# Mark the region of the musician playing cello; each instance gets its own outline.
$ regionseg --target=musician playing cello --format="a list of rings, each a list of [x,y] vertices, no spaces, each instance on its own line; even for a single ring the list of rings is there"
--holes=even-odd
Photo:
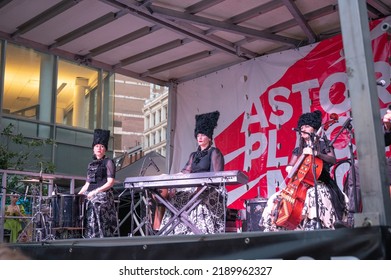
[[[297,230],[334,229],[336,224],[346,223],[348,211],[348,198],[339,188],[335,181],[330,177],[330,169],[332,165],[336,163],[336,159],[333,147],[329,147],[328,142],[318,135],[322,125],[322,113],[318,110],[310,113],[305,113],[300,116],[297,127],[298,132],[300,136],[299,146],[294,149],[292,156],[286,170],[288,174],[292,174],[292,168],[296,167],[299,159],[312,160],[310,164],[316,164],[317,172],[309,174],[308,178],[301,180],[296,179],[300,176],[291,175],[291,180],[286,187],[271,196],[268,200],[260,221],[260,226],[265,228],[264,231],[275,231],[291,229]],[[302,204],[295,204],[291,215],[297,214],[297,223],[287,223],[281,222],[281,218],[284,207],[281,205],[287,205],[299,197],[288,198],[286,189],[290,187],[294,188],[296,185],[301,191]],[[293,180],[299,180],[291,186],[289,184]],[[315,186],[315,179],[314,174],[316,174],[316,189]],[[314,203],[316,195],[318,203]],[[301,168],[305,161],[302,161]]]

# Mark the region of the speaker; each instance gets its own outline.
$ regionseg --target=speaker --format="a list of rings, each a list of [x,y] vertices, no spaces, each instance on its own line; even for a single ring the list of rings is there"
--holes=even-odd
[[[246,200],[246,225],[244,231],[263,231],[265,227],[261,227],[259,224],[262,216],[262,214],[267,203],[267,199],[265,198],[253,198],[255,199]]]

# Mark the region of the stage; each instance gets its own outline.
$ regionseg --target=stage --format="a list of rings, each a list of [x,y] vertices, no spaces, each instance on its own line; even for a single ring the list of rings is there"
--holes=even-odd
[[[229,233],[210,235],[164,236],[142,236],[87,239],[82,238],[53,240],[34,243],[27,243],[7,244],[7,246],[18,249],[34,260],[157,260],[161,259],[174,260],[204,260],[208,259],[229,260],[241,259],[245,260],[262,259],[280,259],[293,260],[305,258],[319,260],[342,259],[391,260],[391,227],[373,226],[372,227],[348,228],[342,228],[334,230],[270,232],[255,232]]]
[[[55,222],[43,224],[47,227],[40,228],[38,223],[32,223],[35,228],[31,240],[24,243],[4,243],[2,245],[17,249],[33,260],[207,260],[211,259],[220,260],[237,260],[274,259],[281,260],[312,259],[319,260],[342,259],[391,260],[391,226],[379,226],[379,220],[377,215],[362,214],[358,215],[356,221],[362,227],[348,228],[344,227],[331,230],[264,232],[251,223],[254,214],[254,221],[259,221],[260,217],[256,215],[255,207],[246,207],[246,226],[243,232],[236,232],[235,224],[239,215],[228,210],[226,218],[226,233],[203,235],[199,234],[189,235],[155,235],[151,227],[152,222],[150,218],[150,200],[146,191],[138,192],[126,191],[122,188],[116,191],[122,193],[117,196],[118,222],[116,233],[119,236],[107,238],[85,239],[82,233],[74,234],[84,227],[76,227],[82,216],[64,215],[72,212],[65,206],[62,212],[64,217],[73,219],[59,219],[49,216]],[[230,171],[223,174],[215,174],[208,176],[208,180],[219,178],[224,184],[235,183],[243,179],[238,172]],[[162,176],[158,176],[159,180],[150,180],[155,176],[143,177],[143,189],[150,183],[154,189],[157,184],[167,185]],[[183,177],[186,183],[192,183],[196,180],[206,180],[201,174],[197,174],[202,177]],[[138,179],[128,180],[130,190],[134,190],[136,185],[142,180]],[[365,218],[370,218],[373,222],[365,222]],[[64,222],[70,220],[70,225]],[[187,184],[180,182],[181,186]],[[71,210],[76,206],[72,204]]]

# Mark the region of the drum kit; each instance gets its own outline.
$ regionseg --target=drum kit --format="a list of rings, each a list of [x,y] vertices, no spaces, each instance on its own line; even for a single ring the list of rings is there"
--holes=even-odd
[[[25,241],[26,236],[31,236],[28,241],[39,242],[49,240],[72,238],[77,238],[83,236],[84,223],[85,195],[73,194],[58,194],[54,191],[51,196],[44,196],[43,191],[44,185],[50,184],[50,180],[40,179],[31,179],[19,180],[19,182],[27,184],[25,199],[26,200],[28,189],[31,186],[31,195],[32,199],[31,204],[31,218],[19,236],[18,241]]]

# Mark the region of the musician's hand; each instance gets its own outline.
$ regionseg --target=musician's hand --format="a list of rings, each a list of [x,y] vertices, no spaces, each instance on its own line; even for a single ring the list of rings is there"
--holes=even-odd
[[[287,165],[285,169],[288,174],[289,174],[293,167],[294,166],[289,165],[288,166]]]
[[[387,111],[387,112],[383,117],[383,122],[386,123],[391,122],[391,113]]]
[[[167,189],[160,189],[159,191],[160,195],[164,198],[167,198],[169,194],[169,190]]]
[[[90,192],[87,194],[87,198],[89,199],[92,199],[94,197],[98,194],[98,190],[94,190]]]

